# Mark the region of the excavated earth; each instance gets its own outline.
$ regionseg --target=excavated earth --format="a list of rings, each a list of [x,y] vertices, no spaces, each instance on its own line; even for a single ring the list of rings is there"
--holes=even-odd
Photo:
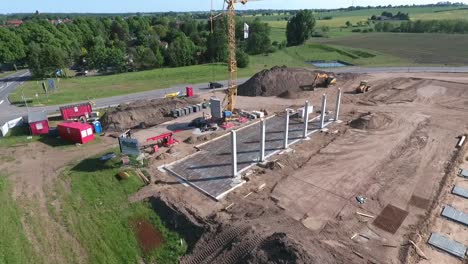
[[[101,119],[103,127],[107,130],[112,131],[123,131],[132,128],[144,128],[158,125],[173,119],[170,115],[171,110],[187,106],[198,103],[197,99],[176,98],[174,99],[165,99],[143,100],[136,101],[128,104],[122,104],[106,113]]]
[[[338,79],[338,85],[343,90],[341,118],[342,123],[330,125],[328,132],[313,134],[310,139],[291,146],[292,150],[271,158],[277,166],[253,167],[246,177],[247,183],[233,191],[217,203],[191,187],[184,187],[172,176],[159,172],[156,164],[151,168],[159,183],[153,186],[152,200],[159,215],[186,239],[189,245],[188,254],[181,259],[181,263],[357,263],[462,263],[457,259],[426,244],[431,232],[438,232],[468,246],[468,233],[463,226],[439,217],[442,206],[449,201],[462,210],[468,210],[462,198],[449,198],[458,167],[465,160],[467,147],[460,149],[455,148],[459,136],[468,132],[468,74],[407,73],[403,74],[378,73]],[[238,96],[239,107],[260,105],[268,110],[278,104],[278,99],[285,107],[296,109],[307,99],[318,109],[323,92],[328,95],[328,110],[333,112],[336,87],[305,92],[300,100],[268,97],[283,93],[285,87],[262,90],[261,86],[248,96]],[[354,90],[364,78],[373,86],[370,92],[357,95]],[[424,260],[407,239],[412,239],[429,260]],[[367,198],[363,204],[357,202],[358,195]],[[467,181],[461,181],[461,185],[468,189]],[[257,190],[264,183],[266,188]]]
[[[302,68],[289,68],[284,66],[282,67],[274,67],[269,70],[264,70],[256,74],[247,81],[238,87],[238,95],[245,96],[278,96],[284,98],[300,98],[307,93],[303,91],[312,89],[312,84],[317,73],[326,73],[321,71],[314,71]],[[355,74],[339,74],[327,73],[327,74],[335,76],[343,82],[343,81],[354,78]],[[321,86],[323,80],[318,80],[316,85]]]

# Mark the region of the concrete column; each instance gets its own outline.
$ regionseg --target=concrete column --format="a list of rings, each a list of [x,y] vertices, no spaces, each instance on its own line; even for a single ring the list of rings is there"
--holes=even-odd
[[[340,87],[338,90],[338,93],[336,101],[335,115],[334,120],[335,122],[338,121],[340,109],[341,100],[342,92]]]
[[[260,123],[260,129],[261,133],[260,138],[260,156],[259,161],[262,162],[265,160],[265,136],[266,126],[266,122],[263,118]]]
[[[306,101],[305,104],[304,109],[304,113],[303,120],[304,124],[303,137],[306,138],[308,133],[308,123],[309,111],[308,113],[309,107],[309,101]]]
[[[323,94],[322,99],[322,107],[321,112],[320,125],[320,129],[323,129],[324,127],[325,118],[326,108],[326,94]]]
[[[285,123],[284,141],[284,149],[287,149],[288,147],[289,128],[289,110],[286,110]]]
[[[237,148],[236,135],[236,131],[232,130],[231,133],[231,140],[232,158],[232,176],[235,178],[237,175]]]

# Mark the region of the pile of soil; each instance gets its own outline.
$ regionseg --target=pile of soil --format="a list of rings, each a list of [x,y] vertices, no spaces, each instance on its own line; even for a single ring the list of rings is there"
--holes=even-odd
[[[160,247],[164,243],[164,239],[161,233],[154,228],[152,224],[147,221],[143,219],[138,219],[131,223],[139,244],[142,249],[146,254]]]
[[[175,98],[173,99],[140,100],[129,104],[122,104],[102,116],[101,121],[103,128],[107,130],[118,131],[123,131],[132,128],[143,128],[158,125],[174,118],[170,116],[170,111],[174,109],[194,104],[199,102],[192,99],[180,98]]]
[[[304,91],[310,89],[315,77],[317,73],[325,73],[322,71],[314,71],[302,68],[288,68],[285,66],[280,67],[276,66],[268,70],[264,70],[256,74],[247,81],[238,87],[238,95],[245,96],[279,96],[285,98],[299,98]],[[337,76],[342,81],[355,77],[353,74],[336,75],[331,73],[326,74]],[[320,86],[319,82],[316,86]]]
[[[285,233],[276,233],[266,239],[258,249],[250,253],[246,260],[246,263],[265,264],[282,263],[280,264],[293,263],[299,264],[303,263],[305,264],[316,263],[316,261],[301,247],[296,243],[288,238]]]
[[[354,120],[350,122],[350,126],[357,129],[362,129],[367,130],[378,129],[386,126],[392,122],[392,118],[389,116],[385,114],[381,113],[367,113]]]
[[[182,142],[184,142],[188,144],[195,144],[202,143],[217,137],[219,135],[216,133],[208,133],[210,134],[206,134],[198,136],[198,137],[193,135],[187,138]]]

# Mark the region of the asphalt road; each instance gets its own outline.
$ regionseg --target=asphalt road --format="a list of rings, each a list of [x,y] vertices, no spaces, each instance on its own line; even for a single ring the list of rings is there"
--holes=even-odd
[[[59,110],[60,105],[55,106],[35,107],[18,107],[10,104],[8,100],[8,94],[19,86],[30,77],[29,71],[21,71],[0,79],[0,126],[7,121],[18,117],[27,115],[28,111],[45,111],[48,113],[53,113]],[[184,84],[178,85],[164,89],[160,89],[136,93],[99,99],[94,100],[96,104],[96,108],[102,108],[130,102],[142,99],[152,99],[164,97],[165,93],[170,93],[180,91],[185,92],[185,86],[193,86],[195,94],[209,91],[207,82],[201,84]],[[468,73],[468,66],[462,67],[382,67],[376,68],[350,67],[334,69],[326,69],[330,71],[343,73],[347,72],[352,73],[366,73],[389,72],[397,73],[400,72],[436,72],[459,73]],[[239,85],[249,78],[242,78],[238,80]],[[228,81],[219,81],[226,86]]]

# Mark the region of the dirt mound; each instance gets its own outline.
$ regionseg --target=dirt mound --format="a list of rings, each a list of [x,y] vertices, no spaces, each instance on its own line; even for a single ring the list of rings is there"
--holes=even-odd
[[[137,219],[131,223],[137,238],[139,244],[142,249],[145,253],[149,253],[149,252],[162,246],[164,242],[164,239],[161,233],[154,228],[147,220],[143,219]]]
[[[384,127],[392,122],[392,118],[385,114],[381,113],[367,113],[354,120],[350,122],[350,126],[357,129],[378,129]]]
[[[292,263],[299,264],[304,263],[315,263],[314,259],[303,249],[296,243],[292,241],[283,233],[276,233],[266,239],[259,248],[251,253],[246,259],[246,263],[266,264],[281,263],[281,264]]]
[[[322,71],[314,71],[302,68],[291,68],[275,66],[269,70],[264,70],[256,74],[247,81],[238,87],[238,95],[245,96],[279,96],[283,98],[299,98],[305,88],[311,88],[311,86],[317,73],[325,73]],[[351,78],[355,78],[353,74],[333,75],[335,74],[327,73],[330,75],[338,76],[341,81]]]
[[[177,98],[175,99],[165,99],[141,100],[128,104],[122,104],[102,116],[101,121],[104,128],[110,130],[117,131],[121,131],[132,128],[143,128],[160,124],[173,119],[170,115],[170,111],[173,109],[198,103],[192,99],[185,99]]]

